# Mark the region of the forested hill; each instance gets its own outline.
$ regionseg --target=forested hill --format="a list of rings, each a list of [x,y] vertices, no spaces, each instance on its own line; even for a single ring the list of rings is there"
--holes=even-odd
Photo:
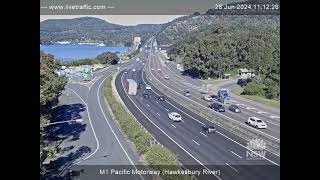
[[[180,39],[168,48],[168,53],[172,60],[181,59],[187,73],[200,75],[200,77],[211,77],[216,78],[225,73],[234,72],[240,68],[254,69],[257,75],[256,83],[279,89],[280,83],[280,16],[260,16],[228,16],[218,17],[209,25],[190,33],[182,39]],[[279,96],[279,92],[274,96]]]
[[[109,23],[103,20],[97,18],[89,17],[80,17],[82,18],[68,19],[54,19],[46,20],[40,23],[40,44],[49,44],[53,42],[64,41],[69,41],[74,43],[87,41],[88,42],[103,42],[108,45],[130,45],[133,36],[140,36],[144,39],[148,37],[153,33],[157,32],[162,25],[148,24],[144,24],[133,26],[125,26]]]

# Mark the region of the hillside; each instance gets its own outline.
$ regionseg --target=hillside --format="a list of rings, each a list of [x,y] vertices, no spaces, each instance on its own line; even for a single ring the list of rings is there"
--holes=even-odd
[[[40,23],[40,44],[49,44],[53,42],[64,41],[70,41],[74,43],[81,42],[103,42],[108,45],[130,45],[133,36],[141,36],[143,40],[149,36],[154,32],[157,32],[162,25],[145,24],[134,26],[125,26],[109,23],[103,20],[97,18],[87,17],[81,17],[83,18],[67,19],[53,19],[44,21]]]

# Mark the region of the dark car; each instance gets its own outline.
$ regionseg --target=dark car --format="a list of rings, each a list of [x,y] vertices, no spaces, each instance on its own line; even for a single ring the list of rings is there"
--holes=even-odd
[[[144,98],[149,99],[150,97],[151,96],[147,93],[145,93],[143,94]]]
[[[184,91],[184,96],[189,97],[190,95],[190,91]]]
[[[159,96],[158,99],[160,101],[164,101],[165,100],[164,96]]]
[[[216,131],[215,127],[212,125],[208,126],[210,125],[206,125],[202,127],[202,130],[206,133],[215,133]]]
[[[210,108],[216,111],[221,112],[225,112],[225,107],[222,105],[218,103],[214,103],[208,106],[210,107]]]
[[[141,84],[138,84],[137,87],[137,89],[141,89]]]
[[[231,105],[229,108],[230,111],[232,111],[236,113],[240,113],[241,112],[239,107],[236,105]]]

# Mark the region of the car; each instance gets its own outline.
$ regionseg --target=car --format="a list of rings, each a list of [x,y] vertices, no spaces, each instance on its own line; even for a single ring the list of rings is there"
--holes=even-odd
[[[150,85],[146,85],[145,88],[145,89],[150,90],[151,90],[151,86]]]
[[[256,117],[249,117],[247,121],[247,124],[256,128],[261,129],[265,129],[267,128],[267,124],[263,121],[260,119]]]
[[[166,74],[164,78],[166,79],[169,79],[169,76],[167,75]]]
[[[125,71],[124,74],[127,74],[129,72]]]
[[[221,112],[225,112],[225,107],[222,105],[218,103],[214,103],[208,106],[210,107],[210,108],[216,111]]]
[[[138,84],[137,87],[137,89],[141,89],[141,84]]]
[[[159,96],[158,99],[160,101],[164,101],[165,100],[164,96]]]
[[[161,69],[156,70],[160,73],[161,73]]]
[[[153,70],[155,69],[151,68],[152,71],[155,71]]]
[[[231,112],[232,111],[236,113],[240,113],[241,112],[240,108],[236,105],[230,105],[230,107],[228,108]]]
[[[131,70],[134,72],[137,70],[133,69]]]
[[[190,91],[184,91],[184,96],[189,97],[190,95]]]
[[[215,127],[212,125],[206,125],[202,127],[202,130],[206,133],[215,133],[216,131]]]
[[[149,99],[150,97],[151,96],[147,93],[144,93],[143,96],[144,98]]]
[[[170,119],[174,121],[174,122],[178,122],[182,121],[181,115],[179,113],[175,112],[172,112],[168,113],[169,120]]]
[[[213,100],[212,96],[208,95],[204,95],[203,99],[206,101],[210,102],[214,101]]]

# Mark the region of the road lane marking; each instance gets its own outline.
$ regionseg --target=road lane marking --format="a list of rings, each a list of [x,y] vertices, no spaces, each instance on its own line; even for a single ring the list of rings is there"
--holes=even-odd
[[[257,113],[262,114],[266,114],[267,112],[258,111]]]
[[[278,116],[268,116],[271,118],[276,119],[280,119],[280,117]]]
[[[217,133],[221,135],[235,143],[249,151],[264,159],[265,159],[270,162],[278,166],[280,166],[280,165],[267,158],[263,156],[262,156],[254,151],[253,151],[247,147],[239,143],[234,140],[223,134],[218,131],[216,131]]]
[[[241,156],[230,150],[230,152],[240,158],[243,158]]]
[[[235,171],[237,172],[239,171],[227,163],[224,163]]]
[[[199,132],[206,137],[208,136],[202,132]]]
[[[192,139],[192,140],[195,144],[200,145],[198,142]]]
[[[145,104],[149,107],[150,107],[149,104]]]
[[[161,115],[159,113],[155,113],[159,116]]]
[[[165,108],[166,111],[169,112],[169,110]]]
[[[255,110],[257,108],[247,107],[246,108],[246,109],[251,110]]]
[[[165,135],[173,142],[179,147],[186,153],[195,160],[195,161],[208,170],[211,170],[207,167],[201,162],[197,159],[189,152],[185,149],[172,138],[166,133],[157,125],[140,109],[132,99],[133,98],[129,97],[127,93],[125,93],[126,95],[135,106],[147,119],[150,123],[151,123]],[[213,175],[218,178],[219,180],[223,180],[220,177],[215,174]],[[123,83],[123,81],[121,81],[122,85],[122,88],[125,90]],[[143,80],[145,83],[144,79]],[[143,73],[142,74],[143,76]],[[121,78],[122,80],[122,77]]]
[[[165,87],[170,90],[174,92],[174,93],[180,95],[178,96],[182,96],[181,94],[174,90],[170,88],[164,84],[159,80],[156,77],[151,71],[149,65],[149,71],[150,73],[155,79],[156,80]],[[277,140],[278,141],[280,141],[281,140],[273,136],[268,134],[249,126],[248,128],[252,129],[250,130],[256,131],[260,133],[270,137]],[[234,122],[239,123],[239,124],[244,126],[245,124],[241,122],[235,120],[221,113],[217,113],[218,117],[219,115],[224,117],[228,119],[233,121]],[[185,98],[187,99],[191,100],[189,101],[195,102],[195,103],[200,105],[201,106],[205,107],[205,106],[189,98]],[[204,117],[200,115],[202,117],[208,121],[212,123],[211,121],[206,118],[204,118]],[[145,82],[145,81],[143,77],[143,70],[142,73],[142,78],[144,82]],[[178,109],[183,112],[183,111],[178,108],[176,109]],[[157,93],[154,91],[157,95],[159,93]],[[275,154],[275,155],[279,156],[280,155]],[[168,103],[172,105],[172,104],[168,102]],[[200,123],[204,125],[202,122]],[[185,113],[186,114],[188,115],[189,114]],[[190,114],[189,116],[191,117]],[[194,119],[193,116],[192,118]],[[197,121],[199,122],[198,119]]]
[[[85,104],[89,120],[90,125],[94,135],[96,142],[97,146],[95,150],[95,151],[85,158],[74,164],[75,165],[76,165],[84,161],[92,156],[99,150],[100,146],[99,142],[94,129],[91,121],[89,110],[87,103],[85,103],[85,102],[78,93],[73,90],[73,89],[66,87],[66,89],[69,89],[80,98],[81,101]]]
[[[176,125],[175,127],[172,123],[171,126],[174,126],[172,127],[176,128]]]

